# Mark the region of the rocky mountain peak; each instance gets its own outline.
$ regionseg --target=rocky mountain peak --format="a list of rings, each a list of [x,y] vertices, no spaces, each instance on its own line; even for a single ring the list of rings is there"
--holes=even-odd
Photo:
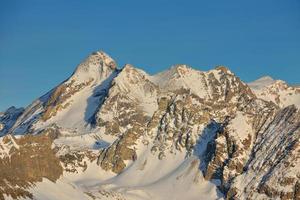
[[[275,80],[268,76],[265,76],[253,82],[247,84],[249,85],[249,86],[256,95],[258,97],[267,101],[270,101],[274,103],[283,108],[289,105],[295,104],[298,107],[300,107],[300,88],[295,87],[288,85],[288,83],[282,80]]]
[[[128,79],[136,78],[140,76],[142,77],[142,76],[147,73],[146,72],[140,73],[143,71],[139,69],[134,67],[134,66],[130,64],[126,64],[121,70],[121,71],[118,76],[118,77],[122,77],[124,78],[127,77],[127,79],[130,78]],[[126,76],[125,77],[124,77],[122,76]]]
[[[149,75],[147,73],[140,69],[136,68],[132,65],[130,64],[126,64],[122,69],[117,78],[118,80],[123,81],[137,82],[137,83],[143,79],[147,79],[147,78]]]
[[[229,69],[228,67],[221,65],[219,65],[215,67],[215,69],[224,73],[232,74],[232,73]]]
[[[71,78],[71,80],[73,80],[81,82],[88,80],[86,79],[90,79],[99,80],[108,77],[110,73],[117,69],[117,65],[115,61],[107,54],[102,51],[96,51],[91,54],[82,62],[78,65],[74,73]]]
[[[43,106],[43,110],[42,119],[44,122],[55,116],[63,110],[71,112],[70,110],[74,110],[73,114],[76,113],[82,117],[80,118],[90,118],[91,112],[96,108],[88,108],[88,114],[82,116],[81,112],[85,112],[86,108],[86,103],[83,104],[79,103],[82,106],[76,107],[70,106],[77,101],[81,102],[80,98],[88,98],[89,95],[99,92],[104,95],[107,93],[107,88],[110,84],[113,79],[118,73],[117,65],[115,61],[109,56],[105,53],[101,51],[96,51],[90,55],[82,62],[78,65],[75,71],[71,77],[66,81],[54,88],[49,97],[45,102]],[[83,127],[85,122],[81,125],[79,126]],[[76,116],[75,119],[70,121],[76,121]]]
[[[187,73],[191,71],[192,68],[187,65],[183,64],[179,64],[174,66],[170,69],[174,71],[173,72],[181,76],[183,76],[187,74]]]

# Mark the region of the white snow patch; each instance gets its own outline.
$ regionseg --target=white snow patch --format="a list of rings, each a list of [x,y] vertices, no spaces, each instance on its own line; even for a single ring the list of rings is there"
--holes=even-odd
[[[241,112],[237,112],[236,115],[231,121],[228,127],[232,130],[233,135],[234,135],[240,139],[240,141],[242,141],[247,138],[249,134],[251,135],[253,131],[252,132],[252,127],[250,122],[246,115],[245,114]]]

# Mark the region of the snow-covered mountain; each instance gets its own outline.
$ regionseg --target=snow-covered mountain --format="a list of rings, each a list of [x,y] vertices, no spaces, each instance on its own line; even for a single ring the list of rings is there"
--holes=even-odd
[[[0,199],[79,199],[140,200],[155,199],[159,200],[180,199],[300,199],[300,110],[300,88],[288,86],[285,82],[264,77],[247,85],[225,66],[219,66],[209,71],[199,71],[185,65],[176,65],[165,71],[152,76],[128,64],[120,69],[114,60],[103,52],[99,51],[92,54],[78,66],[70,77],[25,108],[17,109],[13,107],[0,114]]]
[[[274,80],[270,77],[266,76],[248,84],[256,95],[259,98],[263,99],[267,101],[271,101],[283,108],[289,105],[295,104],[298,107],[300,107],[300,88],[296,86],[292,86],[288,85],[285,81],[279,80]]]

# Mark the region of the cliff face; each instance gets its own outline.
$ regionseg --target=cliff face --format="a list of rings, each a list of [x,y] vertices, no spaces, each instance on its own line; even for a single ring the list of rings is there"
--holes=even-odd
[[[55,199],[62,198],[62,193],[65,199],[182,199],[258,199],[299,199],[299,135],[300,117],[297,97],[292,101],[286,100],[291,96],[283,96],[293,90],[298,95],[296,88],[282,87],[277,91],[282,101],[278,102],[268,99],[268,94],[260,95],[259,91],[277,86],[276,81],[264,80],[248,86],[226,67],[221,66],[209,71],[197,71],[185,65],[176,65],[168,70],[152,76],[130,64],[121,69],[116,69],[116,63],[104,52],[95,52],[77,67],[71,77],[19,112],[6,112],[1,114],[2,134],[0,145],[0,167],[2,171],[0,185],[1,199],[8,197],[50,198]]]
[[[31,187],[34,187],[36,182],[41,182],[44,177],[54,182],[62,175],[63,171],[59,159],[55,155],[55,151],[51,147],[52,143],[52,139],[48,136],[44,134],[41,134],[36,136],[28,135],[16,139],[14,136],[8,135],[1,138],[0,151],[1,149],[0,158],[0,199],[5,199],[3,195],[10,196],[15,199],[22,197],[27,197],[31,198],[34,196],[27,190]]]
[[[287,199],[299,199],[300,161],[299,151],[300,125],[300,112],[293,106],[289,106],[281,110],[280,109],[264,131],[259,133],[243,173],[235,178],[230,190],[228,197],[245,198],[255,199],[262,198],[276,199],[274,198]]]

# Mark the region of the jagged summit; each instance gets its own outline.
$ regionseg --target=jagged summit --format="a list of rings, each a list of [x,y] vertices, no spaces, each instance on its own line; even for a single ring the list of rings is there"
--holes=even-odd
[[[215,70],[222,71],[224,73],[232,74],[232,73],[228,67],[221,65],[219,65],[215,67]]]
[[[175,92],[182,89],[188,90],[202,99],[207,101],[231,103],[236,103],[242,99],[246,101],[254,97],[251,89],[226,67],[221,65],[209,71],[202,71],[194,69],[187,65],[181,64],[175,65],[164,71],[154,75],[149,75],[142,70],[137,68],[127,63],[122,69],[118,69],[115,61],[107,54],[102,51],[96,51],[88,56],[84,61],[79,64],[71,77],[38,100],[32,103],[18,119],[11,132],[23,133],[29,130],[33,131],[48,126],[53,123],[57,123],[64,128],[69,128],[76,127],[77,132],[80,130],[85,133],[84,127],[88,127],[91,118],[94,118],[101,107],[100,102],[103,102],[111,93],[117,99],[120,95],[122,91],[127,99],[132,99],[138,102],[142,102],[139,107],[144,111],[151,115],[158,106],[156,100],[161,95],[168,92]],[[261,85],[271,81],[271,78],[266,77],[248,85],[251,87],[256,84]],[[298,101],[298,96],[296,100],[290,101],[283,99],[285,106]],[[270,100],[261,94],[255,93],[260,98]],[[276,97],[272,97],[272,101],[276,103]],[[111,84],[116,86],[111,88]],[[286,87],[279,87],[283,89]]]
[[[96,51],[91,54],[82,62],[78,65],[74,73],[71,78],[71,80],[75,80],[80,82],[85,81],[88,79],[92,79],[96,81],[97,81],[106,77],[113,71],[117,69],[117,65],[115,61],[107,54],[102,51]]]

